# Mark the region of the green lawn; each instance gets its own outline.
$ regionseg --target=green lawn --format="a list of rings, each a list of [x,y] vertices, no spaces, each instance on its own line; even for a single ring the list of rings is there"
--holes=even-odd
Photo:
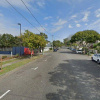
[[[21,67],[21,66],[26,64],[32,61],[41,57],[43,56],[41,55],[37,56],[33,56],[35,57],[25,59],[19,62],[13,64],[6,67],[3,67],[1,73],[0,71],[0,75],[1,75],[10,71],[16,68]]]
[[[19,59],[17,59],[16,57],[16,59],[12,59],[5,61],[2,62],[3,65],[9,63],[13,62]]]

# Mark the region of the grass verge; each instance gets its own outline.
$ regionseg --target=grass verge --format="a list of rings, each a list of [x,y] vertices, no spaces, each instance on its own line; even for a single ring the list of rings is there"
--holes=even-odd
[[[13,64],[6,67],[3,67],[1,73],[0,71],[0,75],[1,75],[8,72],[13,70],[14,69],[22,66],[32,61],[41,57],[43,56],[41,55],[37,56],[35,56],[31,58],[25,59],[19,62]]]
[[[19,59],[10,59],[12,60],[4,61],[2,63],[3,65],[9,63],[13,62]]]

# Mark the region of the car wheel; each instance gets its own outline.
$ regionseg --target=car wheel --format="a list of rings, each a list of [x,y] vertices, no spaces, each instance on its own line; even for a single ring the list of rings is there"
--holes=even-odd
[[[98,65],[100,62],[98,59],[97,61]]]

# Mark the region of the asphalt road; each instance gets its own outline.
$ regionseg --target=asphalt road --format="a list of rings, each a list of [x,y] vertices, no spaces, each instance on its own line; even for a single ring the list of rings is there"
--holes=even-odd
[[[15,71],[13,71],[7,74],[0,77],[0,100],[100,100],[100,65],[96,63],[91,61],[89,57],[85,55],[77,54],[72,53],[70,50],[64,49],[62,49],[57,52],[46,53],[44,57],[32,62],[21,68]]]

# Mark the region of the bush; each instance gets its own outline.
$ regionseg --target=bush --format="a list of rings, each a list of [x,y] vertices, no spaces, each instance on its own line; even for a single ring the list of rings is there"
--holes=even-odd
[[[3,59],[7,58],[7,56],[2,56],[2,60]]]
[[[15,58],[19,57],[19,54],[17,54],[14,56]]]
[[[52,48],[49,48],[49,50],[52,50]]]

